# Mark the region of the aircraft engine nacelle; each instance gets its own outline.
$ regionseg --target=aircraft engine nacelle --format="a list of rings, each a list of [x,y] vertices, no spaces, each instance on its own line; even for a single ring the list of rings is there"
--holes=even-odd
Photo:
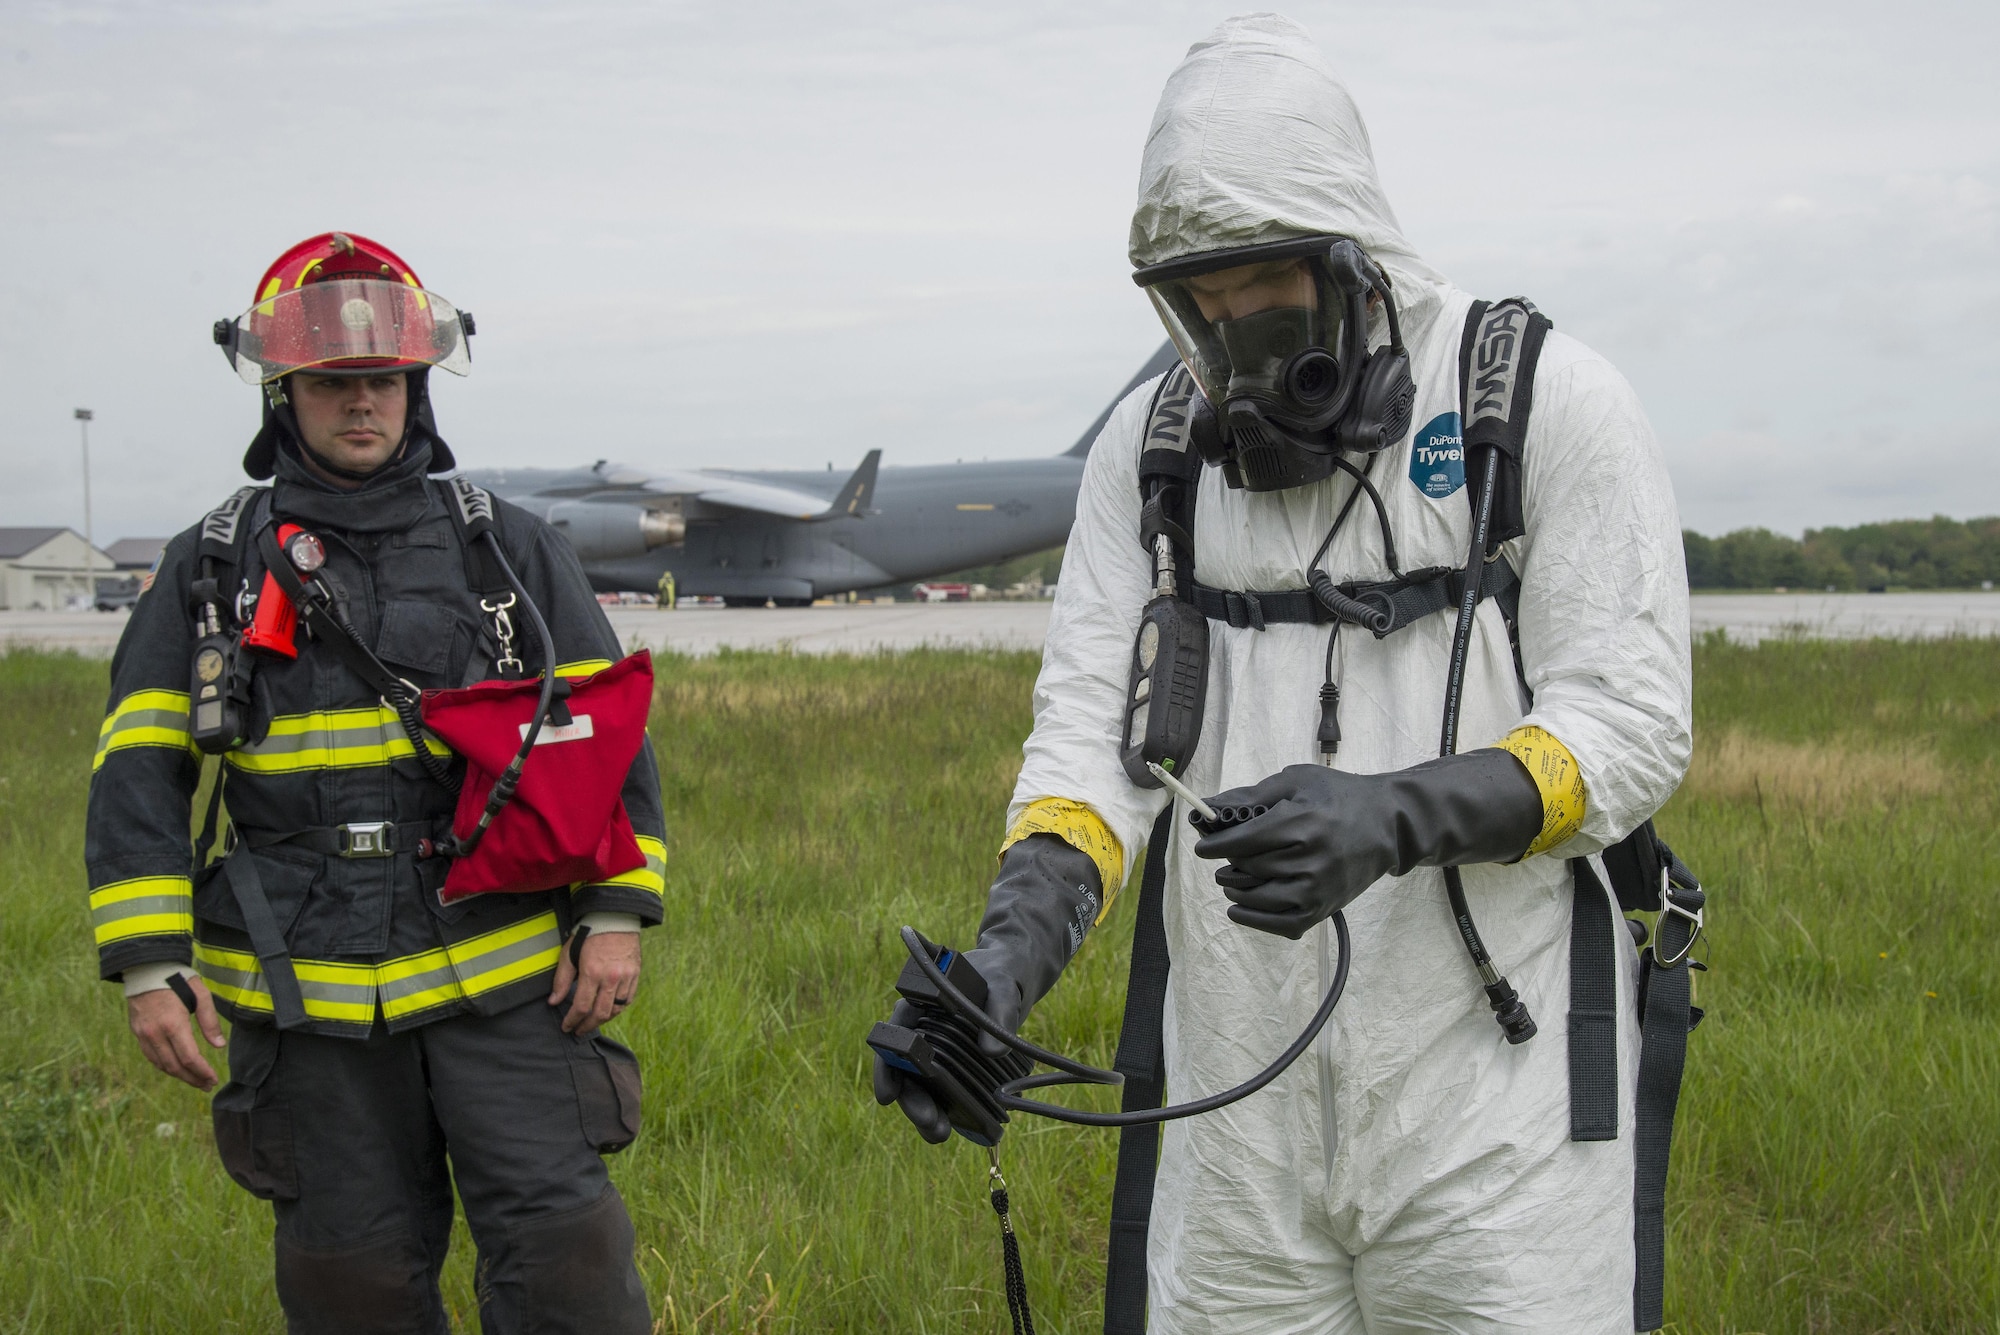
[[[586,562],[636,557],[661,546],[680,546],[686,538],[685,516],[675,511],[631,504],[567,501],[550,505],[546,517],[549,523],[568,538],[580,558]]]

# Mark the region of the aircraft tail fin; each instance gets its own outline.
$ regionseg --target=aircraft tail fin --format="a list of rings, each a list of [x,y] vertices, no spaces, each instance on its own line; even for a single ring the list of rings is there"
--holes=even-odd
[[[821,518],[834,518],[865,515],[869,509],[882,450],[876,448],[869,451],[855,471],[849,478]]]
[[[1111,401],[1073,446],[1065,452],[1064,457],[1082,458],[1087,456],[1094,442],[1118,404],[1138,386],[1170,369],[1178,360],[1178,354],[1171,342],[1166,342],[1151,356],[1129,383],[1114,396]]]

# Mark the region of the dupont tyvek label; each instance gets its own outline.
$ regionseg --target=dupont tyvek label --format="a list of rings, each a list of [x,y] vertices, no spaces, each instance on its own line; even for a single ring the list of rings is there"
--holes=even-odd
[[[1412,441],[1409,468],[1409,479],[1423,494],[1434,499],[1450,497],[1464,485],[1464,453],[1460,415],[1456,410],[1437,415],[1415,432]]]

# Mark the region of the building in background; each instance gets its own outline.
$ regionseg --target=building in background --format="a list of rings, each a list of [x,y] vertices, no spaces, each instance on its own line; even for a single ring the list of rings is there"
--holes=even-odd
[[[169,540],[165,538],[123,538],[102,549],[110,559],[116,572],[122,575],[142,575],[151,570]]]
[[[88,608],[96,601],[90,583],[91,576],[110,577],[116,572],[112,557],[101,549],[93,552],[81,535],[66,527],[0,527],[0,610],[38,610],[51,611]]]

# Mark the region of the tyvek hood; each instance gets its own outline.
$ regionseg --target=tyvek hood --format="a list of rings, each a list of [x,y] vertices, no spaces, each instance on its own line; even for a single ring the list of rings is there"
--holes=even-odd
[[[1352,100],[1304,28],[1282,15],[1264,13],[1230,18],[1194,46],[1168,80],[1152,121],[1145,148],[1128,250],[1136,268],[1199,252],[1324,233],[1349,236],[1390,272],[1401,300],[1413,295],[1408,287],[1444,281],[1411,249],[1379,184],[1366,126]]]

